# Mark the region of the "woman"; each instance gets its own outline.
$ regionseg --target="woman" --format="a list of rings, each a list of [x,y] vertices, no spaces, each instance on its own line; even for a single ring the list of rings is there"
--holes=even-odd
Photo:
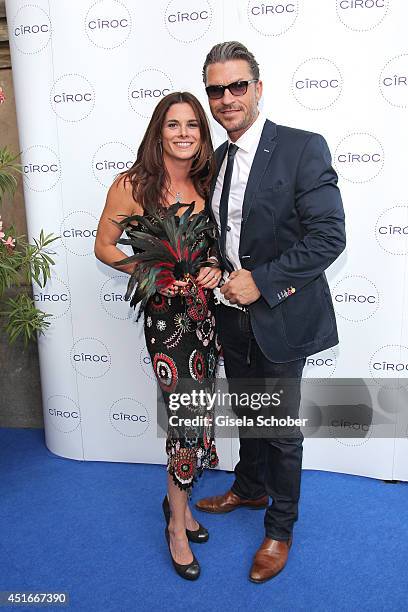
[[[205,215],[204,206],[213,174],[212,147],[208,122],[202,106],[192,94],[176,92],[166,96],[156,106],[132,167],[117,177],[109,190],[106,203],[99,223],[95,247],[95,256],[106,264],[132,274],[135,264],[114,265],[125,256],[116,245],[122,230],[111,220],[123,221],[123,216],[143,215],[150,220],[166,214],[166,209],[176,202],[194,203],[193,215]],[[213,291],[222,277],[217,260],[213,257],[212,265],[202,266],[196,278],[196,284],[203,298],[200,313],[190,303],[185,281],[176,281],[164,290],[157,291],[146,304],[144,322],[146,343],[157,379],[162,389],[169,415],[169,388],[173,393],[184,391],[183,382],[191,389],[212,381],[219,350],[215,330]],[[162,504],[167,523],[166,536],[174,567],[179,575],[191,581],[199,577],[200,567],[189,546],[189,541],[203,542],[208,539],[208,531],[194,519],[188,501],[193,483],[206,467],[215,467],[218,461],[211,428],[195,427],[181,435],[179,431],[169,426],[166,444],[168,492]],[[199,412],[197,406],[191,405],[191,418]],[[140,231],[148,231],[141,224]]]

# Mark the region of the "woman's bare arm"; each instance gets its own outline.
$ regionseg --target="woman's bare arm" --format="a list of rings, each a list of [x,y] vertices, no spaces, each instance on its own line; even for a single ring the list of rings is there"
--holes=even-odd
[[[109,219],[114,219],[120,222],[123,218],[121,215],[143,214],[143,210],[134,200],[132,196],[132,186],[129,180],[125,181],[125,177],[121,176],[116,179],[109,189],[106,200],[105,206],[99,221],[94,248],[95,257],[104,263],[114,268],[130,274],[133,272],[135,264],[130,264],[117,266],[113,263],[123,259],[128,256],[115,245],[123,232]]]

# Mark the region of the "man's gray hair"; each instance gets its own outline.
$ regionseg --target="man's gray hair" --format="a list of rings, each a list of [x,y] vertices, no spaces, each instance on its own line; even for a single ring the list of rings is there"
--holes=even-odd
[[[206,84],[208,66],[215,63],[223,63],[232,60],[244,60],[248,62],[252,77],[252,78],[259,79],[259,66],[253,54],[241,43],[237,41],[229,41],[217,44],[209,51],[205,60],[202,72],[204,84]]]

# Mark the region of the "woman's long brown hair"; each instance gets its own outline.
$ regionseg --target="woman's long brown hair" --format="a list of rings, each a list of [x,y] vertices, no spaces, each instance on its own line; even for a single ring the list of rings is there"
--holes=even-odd
[[[201,145],[192,163],[190,175],[197,193],[203,198],[207,197],[214,172],[213,150],[209,125],[204,109],[196,97],[188,92],[175,92],[167,95],[157,104],[138,150],[136,161],[128,170],[120,173],[121,176],[125,175],[125,180],[131,180],[133,198],[148,213],[157,212],[158,208],[165,206],[164,194],[170,186],[170,178],[163,162],[161,139],[162,129],[167,112],[172,105],[179,103],[188,103],[193,110],[199,125]]]

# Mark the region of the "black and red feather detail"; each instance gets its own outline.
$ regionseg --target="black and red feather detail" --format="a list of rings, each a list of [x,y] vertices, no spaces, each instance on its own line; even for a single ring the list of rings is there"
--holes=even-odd
[[[212,261],[208,261],[208,253],[214,242],[214,225],[204,213],[193,214],[195,202],[188,204],[177,203],[164,210],[159,209],[156,214],[129,216],[119,222],[111,220],[127,234],[128,238],[120,238],[116,243],[131,245],[135,254],[116,262],[115,265],[135,264],[135,268],[130,277],[125,297],[132,307],[140,304],[138,319],[143,311],[150,297],[160,290],[164,290],[172,285],[176,279],[189,282],[183,292],[194,301],[199,294],[195,279],[201,267],[214,265]],[[176,214],[182,207],[187,209],[180,215]]]

